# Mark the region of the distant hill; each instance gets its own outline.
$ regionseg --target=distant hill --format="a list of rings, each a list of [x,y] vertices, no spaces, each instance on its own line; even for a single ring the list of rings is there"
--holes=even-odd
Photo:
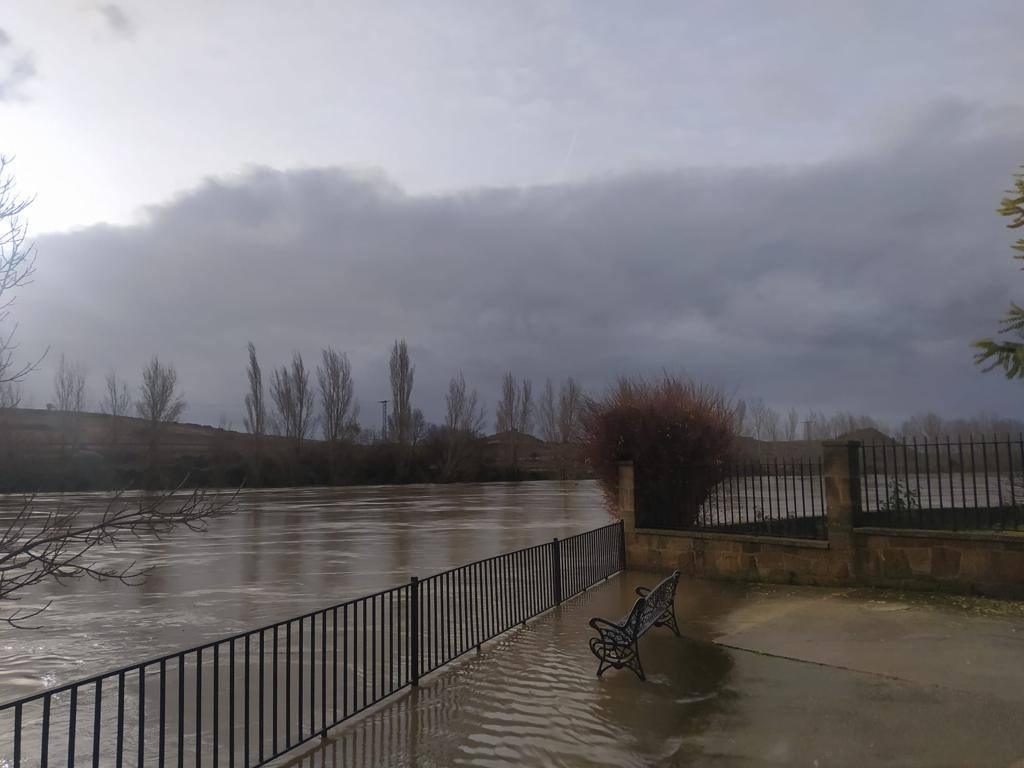
[[[178,482],[187,475],[190,483],[201,485],[235,485],[243,481],[259,485],[299,485],[435,481],[440,475],[441,443],[429,434],[412,452],[411,459],[397,461],[397,446],[387,443],[332,446],[318,439],[306,439],[301,455],[296,455],[292,441],[278,436],[255,437],[247,433],[190,423],[164,424],[157,450],[152,454],[148,424],[142,419],[93,413],[65,413],[53,410],[13,409],[0,411],[0,491],[96,489]],[[508,465],[508,433],[480,437],[465,479],[473,480],[528,479],[578,475],[580,467],[573,450],[551,445],[531,435],[518,434],[518,469],[514,473]]]

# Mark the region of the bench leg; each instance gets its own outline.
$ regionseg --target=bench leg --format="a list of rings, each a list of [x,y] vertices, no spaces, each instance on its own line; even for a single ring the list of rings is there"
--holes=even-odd
[[[676,619],[674,608],[674,601],[673,601],[655,623],[656,626],[661,626],[668,627],[677,637],[681,636]]]
[[[641,681],[645,681],[646,677],[640,660],[638,645],[634,640],[633,653],[630,659],[624,665],[635,673]]]

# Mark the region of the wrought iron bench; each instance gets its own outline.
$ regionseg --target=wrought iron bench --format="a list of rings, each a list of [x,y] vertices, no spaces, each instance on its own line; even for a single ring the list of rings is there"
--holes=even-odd
[[[625,667],[634,671],[641,680],[646,679],[639,657],[638,640],[653,626],[665,626],[672,630],[676,636],[680,636],[674,610],[674,599],[680,572],[675,571],[652,589],[637,587],[636,592],[639,597],[627,617],[617,624],[601,618],[592,618],[588,624],[600,634],[590,639],[590,648],[599,661],[597,673],[598,678],[608,668],[620,669]]]

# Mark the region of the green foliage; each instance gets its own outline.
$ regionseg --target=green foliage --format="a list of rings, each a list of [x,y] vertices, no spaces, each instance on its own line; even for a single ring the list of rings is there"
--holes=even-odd
[[[974,363],[985,366],[984,371],[1000,368],[1008,378],[1024,378],[1024,343],[983,338],[976,341],[971,345],[977,350]],[[1024,228],[1024,174],[1015,174],[1014,187],[1002,201],[998,213],[1011,219],[1007,227],[1013,229]],[[1007,314],[1000,322],[999,333],[1011,333],[1024,340],[1024,310],[1014,302]],[[1024,236],[1011,246],[1017,253],[1013,258],[1024,261]]]
[[[879,510],[887,512],[898,512],[921,508],[920,491],[904,486],[899,480],[890,481],[887,491],[887,498],[879,504]]]

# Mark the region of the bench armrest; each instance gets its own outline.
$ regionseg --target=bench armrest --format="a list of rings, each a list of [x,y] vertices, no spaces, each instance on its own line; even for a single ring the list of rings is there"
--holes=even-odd
[[[588,622],[590,626],[598,632],[602,632],[606,629],[614,630],[622,633],[624,628],[620,625],[602,618],[594,617]]]

